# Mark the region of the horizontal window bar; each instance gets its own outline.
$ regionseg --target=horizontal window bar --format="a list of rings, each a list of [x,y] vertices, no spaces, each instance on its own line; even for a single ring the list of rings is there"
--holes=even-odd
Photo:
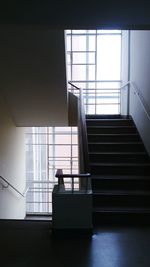
[[[120,35],[118,36],[122,35],[120,31],[120,33],[97,33],[99,32],[95,33],[76,33],[72,32],[74,33],[68,33],[65,35],[70,36],[88,36],[86,37],[91,36],[97,36],[101,35],[102,36],[109,35],[113,36],[111,35]]]

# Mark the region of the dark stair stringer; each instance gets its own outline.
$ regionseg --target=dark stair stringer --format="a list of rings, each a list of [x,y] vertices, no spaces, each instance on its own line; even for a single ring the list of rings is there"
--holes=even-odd
[[[88,141],[90,166],[91,174],[93,197],[93,224],[95,225],[103,223],[109,223],[107,224],[116,223],[150,223],[150,159],[134,123],[131,117],[116,115],[100,116],[102,115],[87,115],[86,118]]]

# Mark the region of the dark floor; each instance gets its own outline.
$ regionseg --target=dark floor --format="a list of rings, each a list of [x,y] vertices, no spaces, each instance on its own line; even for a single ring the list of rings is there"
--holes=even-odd
[[[51,227],[49,222],[21,222],[23,223],[1,221],[0,224],[1,229],[0,240],[0,267],[10,267],[17,266],[21,267],[40,266],[67,267],[77,267],[82,266],[89,267],[146,267],[150,267],[150,227],[113,227],[103,227],[94,230],[94,232],[91,238],[79,237],[54,238],[51,234]]]

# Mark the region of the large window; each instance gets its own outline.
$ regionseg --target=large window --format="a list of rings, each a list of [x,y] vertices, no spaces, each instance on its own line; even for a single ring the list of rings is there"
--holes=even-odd
[[[29,190],[27,194],[27,213],[52,213],[52,190],[55,183],[57,183],[57,179],[55,178],[56,170],[62,168],[64,173],[78,173],[78,156],[77,127],[32,127],[26,129],[26,172],[27,186],[29,186]],[[66,189],[68,189],[72,186],[69,177],[65,184]],[[76,187],[78,186],[78,182],[76,179]]]
[[[91,114],[120,114],[120,93],[119,86],[120,88],[121,60],[121,30],[66,30],[67,38],[67,69],[68,79],[76,85],[84,89],[84,96],[86,108],[86,113]]]

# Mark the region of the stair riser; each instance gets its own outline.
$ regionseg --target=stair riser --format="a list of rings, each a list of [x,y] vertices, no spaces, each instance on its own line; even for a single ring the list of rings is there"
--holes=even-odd
[[[115,114],[117,115],[110,115],[112,114],[108,115],[106,115],[102,114],[104,115],[100,115],[90,114],[91,115],[86,114],[86,119],[95,119],[93,120],[98,119],[103,119],[107,120],[110,119],[108,120],[116,119],[114,120],[119,119],[119,120],[122,119],[133,119],[129,116],[125,115],[124,116],[117,114],[119,115]]]
[[[145,167],[139,166],[137,164],[136,168],[135,166],[127,166],[129,167],[122,166],[124,167],[118,166],[119,167],[113,166],[91,166],[91,173],[97,175],[95,174],[106,175],[145,175],[150,175],[150,169],[149,165],[148,167],[143,166]]]
[[[150,207],[150,196],[129,196],[125,195],[119,196],[108,196],[94,195],[93,198],[93,206],[96,207],[110,207],[110,202],[111,204],[111,206],[122,207]]]
[[[131,144],[133,143],[129,144],[93,144],[93,143],[88,145],[89,149],[89,152],[145,152],[145,148],[144,148],[143,144]]]
[[[96,190],[146,190],[144,191],[150,190],[150,180],[117,180],[108,180],[96,179],[92,179],[92,185],[93,191]]]
[[[137,131],[135,127],[108,127],[110,128],[104,127],[87,127],[87,133],[90,134],[116,134],[123,133],[121,134],[126,133],[137,133]]]
[[[115,226],[117,225],[121,226],[120,225],[128,226],[127,225],[131,226],[130,225],[136,226],[134,225],[150,225],[150,215],[149,213],[145,214],[138,213],[136,214],[128,213],[124,213],[122,212],[118,213],[112,212],[114,213],[106,213],[100,212],[102,213],[95,213],[94,211],[93,216],[93,225],[96,226],[105,225],[103,226],[109,225],[109,226],[114,224]]]
[[[104,142],[137,142],[141,140],[139,136],[140,135],[135,134],[131,135],[126,134],[126,135],[121,134],[119,135],[88,135],[88,142],[94,142],[92,143],[101,142],[99,143]]]
[[[104,120],[100,119],[102,120],[97,119],[93,120],[95,119],[90,119],[86,121],[88,127],[89,126],[132,126],[134,125],[132,120]]]
[[[121,154],[116,154],[118,155],[114,154],[113,155],[111,154],[103,154],[99,155],[95,154],[93,154],[89,156],[91,164],[92,163],[96,162],[103,163],[107,163],[105,162],[109,163],[113,162],[115,163],[119,162],[120,163],[135,163],[139,162],[140,163],[149,162],[149,157],[146,155],[134,155],[126,154],[128,155],[124,154],[123,155]]]

